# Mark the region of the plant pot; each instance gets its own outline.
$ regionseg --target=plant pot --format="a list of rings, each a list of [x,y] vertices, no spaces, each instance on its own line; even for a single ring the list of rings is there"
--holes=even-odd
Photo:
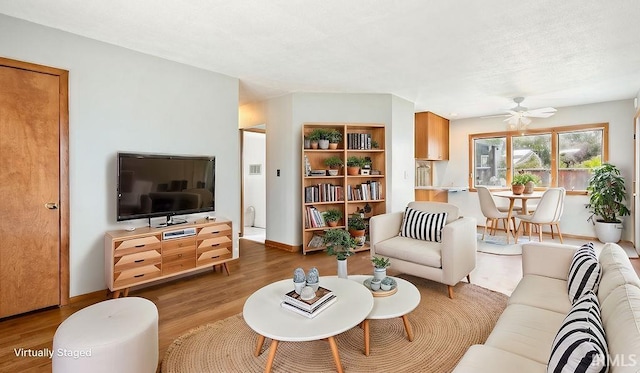
[[[595,224],[595,229],[598,240],[604,243],[610,243],[608,242],[616,243],[620,241],[622,232],[623,226],[621,222],[613,223],[608,223],[601,221],[596,220],[594,224]]]
[[[347,265],[347,261],[346,259],[344,260],[337,260],[337,274],[339,278],[347,279],[348,277]]]
[[[339,170],[337,169],[329,169],[328,172],[329,176],[337,176],[339,172]]]
[[[376,279],[372,279],[370,284],[370,288],[375,291],[379,290],[381,285],[381,280]]]
[[[374,278],[377,279],[381,280],[385,278],[386,276],[386,268],[374,268]]]
[[[329,227],[336,227],[338,224],[338,222],[336,221],[328,221],[327,223]]]
[[[329,143],[329,149],[337,149],[338,145],[338,143]]]
[[[309,139],[304,139],[304,148],[307,149],[311,148],[311,140]]]
[[[318,149],[318,147],[319,145],[317,141],[311,141],[310,146],[311,144],[311,149]]]
[[[319,140],[319,148],[322,149],[328,149],[329,147],[329,140]]]
[[[521,195],[524,191],[525,187],[525,185],[517,184],[519,185],[512,185],[512,190],[513,194],[517,195]]]
[[[355,239],[357,247],[358,246],[363,246],[365,243],[366,238],[365,235],[365,230],[349,230],[350,235]]]
[[[347,174],[352,176],[359,175],[360,169],[360,167],[354,167],[348,166],[347,169]]]
[[[534,191],[535,184],[531,181],[530,181],[526,183],[523,192],[523,194],[532,194]]]

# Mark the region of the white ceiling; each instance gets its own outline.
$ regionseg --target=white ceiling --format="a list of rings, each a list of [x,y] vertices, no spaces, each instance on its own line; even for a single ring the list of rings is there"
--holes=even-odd
[[[296,92],[390,93],[414,102],[418,111],[431,111],[449,118],[462,118],[501,113],[513,106],[512,97],[526,96],[523,105],[532,108],[551,106],[558,107],[633,98],[640,88],[640,2],[636,0],[546,0],[524,1],[502,0],[405,0],[401,1],[375,0],[267,0],[108,0],[0,0],[0,13],[235,77],[240,79],[240,104]]]

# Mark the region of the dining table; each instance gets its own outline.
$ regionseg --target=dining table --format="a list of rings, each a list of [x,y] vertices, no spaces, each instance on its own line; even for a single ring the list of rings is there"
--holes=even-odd
[[[535,191],[532,193],[527,193],[515,194],[510,190],[506,191],[495,191],[491,194],[496,197],[507,198],[509,199],[509,204],[507,222],[512,221],[513,214],[513,210],[516,200],[521,201],[522,214],[528,214],[527,205],[527,201],[531,199],[540,199],[544,192],[542,191]],[[509,243],[509,238],[510,224],[506,224],[507,226],[507,243]],[[513,233],[515,239],[515,232],[511,232]],[[514,225],[514,229],[518,229]]]

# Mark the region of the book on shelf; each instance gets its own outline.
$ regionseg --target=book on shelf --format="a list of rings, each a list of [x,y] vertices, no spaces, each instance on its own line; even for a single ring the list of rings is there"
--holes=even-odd
[[[330,290],[326,288],[319,286],[317,291],[315,293],[315,297],[308,300],[303,300],[300,294],[296,293],[295,290],[291,290],[284,295],[283,301],[297,307],[309,312],[314,310],[321,306],[324,302],[330,299],[335,297],[335,294]]]
[[[329,307],[331,305],[337,301],[337,297],[333,294],[331,297],[318,305],[314,310],[310,311],[305,310],[295,305],[293,305],[283,300],[281,303],[282,308],[289,310],[304,316],[308,318],[313,318]]]

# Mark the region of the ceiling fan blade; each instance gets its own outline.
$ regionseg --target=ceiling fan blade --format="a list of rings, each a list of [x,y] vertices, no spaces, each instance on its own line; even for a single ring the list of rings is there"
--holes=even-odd
[[[509,115],[509,114],[501,114],[497,115],[483,116],[479,117],[483,119],[489,118],[504,117],[510,116]]]
[[[531,117],[547,118],[555,114],[557,111],[556,109],[551,107],[546,107],[548,108],[543,108],[531,110],[526,113],[526,116]]]

